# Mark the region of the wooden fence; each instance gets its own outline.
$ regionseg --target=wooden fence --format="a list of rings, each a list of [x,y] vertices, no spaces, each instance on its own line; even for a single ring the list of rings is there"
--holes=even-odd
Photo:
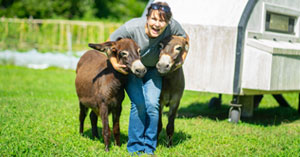
[[[113,31],[121,25],[120,23],[102,22],[88,22],[82,21],[60,20],[51,20],[29,19],[3,18],[0,18],[0,49],[16,49],[22,51],[24,51],[32,49],[36,49],[41,52],[46,51],[64,52],[69,51],[80,51],[88,49],[88,43],[97,43],[104,42],[109,36]]]

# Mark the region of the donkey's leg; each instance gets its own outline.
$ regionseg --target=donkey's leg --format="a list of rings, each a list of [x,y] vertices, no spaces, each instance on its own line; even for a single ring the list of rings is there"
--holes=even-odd
[[[92,129],[92,136],[98,138],[99,138],[99,136],[97,126],[98,117],[94,111],[91,111],[90,114],[90,118]]]
[[[115,141],[117,146],[121,146],[120,139],[120,126],[119,124],[122,107],[120,103],[119,105],[116,106],[119,106],[115,109],[114,110],[112,113],[113,123],[113,132]]]
[[[163,105],[164,104],[160,103],[159,110],[159,117],[158,124],[157,139],[157,143],[158,145],[158,140],[160,133],[162,130],[162,119]]]
[[[179,102],[172,104],[170,104],[170,106],[168,118],[167,132],[168,140],[168,147],[172,146],[173,142],[172,144],[172,139],[174,132],[174,122],[176,117],[177,109],[178,111]]]
[[[102,131],[102,135],[104,140],[105,147],[105,151],[109,152],[109,143],[111,135],[111,132],[109,127],[108,112],[108,107],[104,103],[99,106],[101,106],[100,110],[100,114],[99,114],[101,118],[102,122],[102,127],[103,127]]]
[[[84,121],[86,117],[88,109],[89,108],[85,107],[81,102],[79,103],[80,109],[79,119],[80,123],[80,127],[79,131],[81,135],[83,135],[84,125]]]

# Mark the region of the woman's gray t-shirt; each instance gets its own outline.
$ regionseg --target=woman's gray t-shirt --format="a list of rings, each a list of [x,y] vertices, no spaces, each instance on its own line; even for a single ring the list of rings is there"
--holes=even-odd
[[[141,50],[140,52],[142,63],[147,67],[154,67],[158,61],[160,51],[159,50],[159,43],[166,37],[171,36],[169,35],[174,35],[186,37],[186,34],[184,30],[179,23],[175,20],[171,18],[170,22],[169,24],[161,35],[156,38],[149,38],[145,31],[145,27],[147,19],[147,17],[141,17],[139,18],[135,18],[127,22],[123,25],[120,27],[110,35],[110,39],[111,41],[115,41],[120,38],[130,38],[134,40],[139,46]]]

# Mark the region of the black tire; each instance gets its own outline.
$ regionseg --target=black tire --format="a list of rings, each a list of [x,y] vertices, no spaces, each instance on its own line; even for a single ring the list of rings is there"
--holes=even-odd
[[[236,109],[234,109],[232,110],[230,116],[231,114],[230,121],[230,122],[234,123],[238,123],[238,122],[240,119],[240,111]]]
[[[213,97],[210,101],[208,105],[209,108],[219,109],[221,106],[221,102],[219,98]]]

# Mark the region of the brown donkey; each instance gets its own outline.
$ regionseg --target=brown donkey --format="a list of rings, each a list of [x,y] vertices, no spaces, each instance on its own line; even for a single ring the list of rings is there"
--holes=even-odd
[[[120,134],[119,121],[122,108],[121,105],[124,98],[124,85],[126,82],[126,76],[114,70],[109,60],[109,56],[116,56],[118,63],[128,66],[124,69],[128,72],[131,72],[139,77],[143,77],[146,72],[146,69],[140,60],[139,49],[138,45],[132,39],[121,39],[117,41],[111,41],[100,44],[89,44],[90,47],[97,50],[88,50],[80,59],[77,66],[76,73],[77,73],[75,82],[76,90],[79,99],[80,107],[80,113],[79,117],[80,123],[80,133],[83,134],[84,124],[84,120],[87,114],[88,109],[91,108],[90,117],[92,128],[92,136],[99,138],[97,127],[97,120],[99,115],[102,120],[102,134],[104,141],[106,151],[109,151],[109,143],[111,135],[108,117],[109,113],[112,113],[113,123],[113,132],[116,144],[116,145],[120,146]],[[107,56],[103,53],[98,51],[107,52]]]
[[[164,39],[161,43],[161,51],[158,63],[156,65],[159,73],[163,75],[163,80],[162,89],[160,97],[160,112],[158,128],[158,136],[162,129],[162,112],[164,106],[169,106],[168,119],[168,123],[166,128],[168,139],[168,146],[172,146],[172,138],[174,131],[174,123],[176,115],[185,86],[184,74],[181,66],[177,68],[179,64],[183,64],[182,56],[184,51],[188,52],[188,42],[185,38],[177,36],[171,36]]]

